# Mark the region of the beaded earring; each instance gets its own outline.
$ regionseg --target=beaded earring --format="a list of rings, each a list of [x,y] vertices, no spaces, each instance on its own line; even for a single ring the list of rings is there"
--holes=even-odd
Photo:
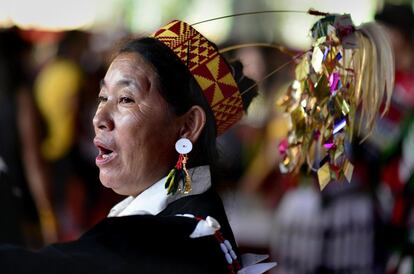
[[[165,187],[167,190],[167,194],[174,194],[178,191],[182,193],[187,194],[191,191],[192,187],[191,186],[191,179],[186,166],[188,159],[187,155],[192,149],[192,143],[189,139],[185,138],[181,138],[176,142],[175,147],[176,151],[180,154],[177,162],[175,166],[169,173],[166,180]],[[180,181],[182,181],[182,188],[180,185]]]

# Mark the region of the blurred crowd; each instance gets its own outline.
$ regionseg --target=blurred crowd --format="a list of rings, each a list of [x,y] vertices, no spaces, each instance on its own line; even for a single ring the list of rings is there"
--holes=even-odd
[[[105,70],[105,53],[92,51],[90,33],[75,30],[62,33],[51,33],[36,31],[25,31],[14,28],[0,30],[0,119],[2,127],[0,134],[0,201],[2,214],[0,238],[2,242],[17,243],[35,247],[59,240],[71,240],[106,215],[113,202],[118,198],[100,186],[97,168],[93,165],[96,152],[91,141],[94,135],[91,122],[95,109],[100,80]]]
[[[378,273],[397,274],[414,273],[414,17],[411,5],[386,5],[374,18],[384,25],[393,43],[396,66],[394,91],[390,111],[378,121],[376,130],[368,140],[361,144],[358,135],[349,146],[349,153],[355,168],[352,183],[333,182],[320,192],[315,175],[304,169],[298,174],[281,174],[279,170],[278,144],[288,131],[286,118],[276,102],[293,78],[295,64],[291,57],[298,52],[292,49],[281,51],[270,48],[249,47],[226,53],[228,57],[240,59],[244,66],[244,73],[258,83],[261,94],[252,104],[248,114],[241,123],[217,140],[221,152],[219,186],[237,240],[242,250],[266,252],[279,264],[272,273],[284,274],[305,273]],[[100,185],[94,161],[97,152],[92,143],[94,134],[91,122],[96,107],[100,81],[103,77],[110,59],[114,37],[85,31],[47,32],[14,28],[0,29],[0,242],[18,244],[34,248],[56,241],[67,241],[75,238],[105,216],[113,205],[122,198]],[[227,46],[241,41],[228,41]],[[276,70],[272,77],[265,77]]]

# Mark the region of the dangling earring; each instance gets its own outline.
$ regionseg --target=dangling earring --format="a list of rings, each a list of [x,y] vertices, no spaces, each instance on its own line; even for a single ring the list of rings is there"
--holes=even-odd
[[[175,166],[169,173],[166,180],[165,187],[167,190],[167,194],[176,194],[177,190],[187,195],[192,190],[191,183],[191,179],[186,166],[188,159],[187,155],[192,149],[192,144],[190,140],[186,138],[181,138],[176,142],[175,147],[176,151],[180,154],[177,162]],[[179,186],[180,181],[182,181],[182,187]]]

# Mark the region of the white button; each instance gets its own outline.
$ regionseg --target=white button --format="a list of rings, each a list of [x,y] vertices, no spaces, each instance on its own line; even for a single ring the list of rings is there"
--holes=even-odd
[[[232,264],[233,261],[231,257],[227,252],[225,255],[226,261],[227,259],[228,264]]]
[[[236,260],[237,258],[237,256],[233,250],[230,250],[230,254],[233,259]]]
[[[225,240],[224,243],[229,250],[232,250],[232,247],[229,241],[227,240]]]
[[[221,243],[220,244],[221,249],[225,254],[229,252],[225,244]]]

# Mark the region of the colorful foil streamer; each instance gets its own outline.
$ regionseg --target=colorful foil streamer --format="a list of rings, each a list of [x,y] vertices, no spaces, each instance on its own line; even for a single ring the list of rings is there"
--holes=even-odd
[[[279,102],[290,116],[291,124],[289,134],[279,145],[279,151],[282,157],[279,169],[283,172],[299,171],[300,166],[306,162],[311,169],[316,171],[321,190],[332,180],[339,180],[344,177],[349,183],[352,178],[353,166],[346,156],[345,144],[352,139],[356,113],[360,112],[359,132],[368,136],[373,128],[375,120],[379,112],[379,107],[386,95],[388,106],[394,81],[393,77],[394,71],[392,51],[388,40],[379,26],[372,23],[355,28],[349,15],[328,15],[315,23],[311,30],[313,40],[312,49],[303,55],[297,64],[295,71],[295,79]]]

